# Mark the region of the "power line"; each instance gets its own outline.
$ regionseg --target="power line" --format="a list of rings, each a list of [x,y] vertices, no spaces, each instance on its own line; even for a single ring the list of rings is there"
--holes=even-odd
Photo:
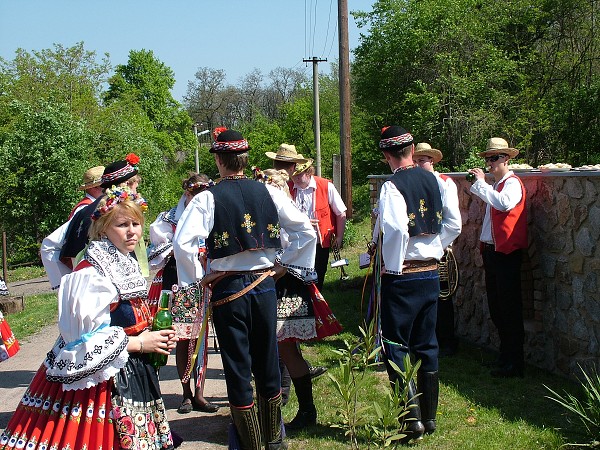
[[[327,23],[327,27],[325,40],[324,42],[322,54],[325,54],[325,51],[327,44],[329,34],[330,26],[331,12],[333,1],[334,0],[330,0],[329,11]],[[332,45],[334,40],[332,37]]]

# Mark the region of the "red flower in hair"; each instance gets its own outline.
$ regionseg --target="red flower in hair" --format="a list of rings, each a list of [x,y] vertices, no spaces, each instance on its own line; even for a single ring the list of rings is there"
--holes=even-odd
[[[213,134],[213,138],[215,142],[220,134],[228,129],[225,127],[218,127],[214,129]]]
[[[140,162],[140,157],[133,153],[129,153],[125,158],[125,159],[130,165],[135,166]]]

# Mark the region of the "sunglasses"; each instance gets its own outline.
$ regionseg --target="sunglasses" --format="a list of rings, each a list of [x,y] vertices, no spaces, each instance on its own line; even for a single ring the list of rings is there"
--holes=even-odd
[[[494,162],[498,161],[498,159],[502,157],[505,158],[509,155],[502,154],[498,154],[500,155],[494,155],[489,157],[485,157],[485,162]]]

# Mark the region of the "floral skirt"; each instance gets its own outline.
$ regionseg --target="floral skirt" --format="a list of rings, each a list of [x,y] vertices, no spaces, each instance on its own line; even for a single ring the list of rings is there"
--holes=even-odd
[[[20,347],[18,342],[8,324],[1,311],[0,312],[0,362],[5,360],[14,355],[19,351]]]
[[[278,301],[277,312],[277,335],[278,341],[306,341],[318,339],[337,334],[343,329],[314,283],[308,284],[287,273],[276,284]]]
[[[158,379],[152,367],[139,358],[130,357],[128,363],[115,378],[86,389],[63,391],[61,383],[46,381],[46,367],[41,365],[6,428],[0,436],[0,449],[36,449],[40,450],[107,449],[119,448],[132,449],[173,449],[173,443],[164,405],[158,389]]]

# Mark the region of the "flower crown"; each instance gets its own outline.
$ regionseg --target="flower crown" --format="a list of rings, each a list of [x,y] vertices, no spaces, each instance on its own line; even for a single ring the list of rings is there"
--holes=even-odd
[[[94,211],[91,217],[91,219],[95,221],[112,210],[116,205],[124,201],[129,200],[140,206],[143,213],[148,209],[147,202],[138,193],[132,193],[128,187],[120,187],[112,186],[112,188],[108,188],[105,190],[106,200],[105,204]]]
[[[260,168],[256,166],[252,166],[251,169],[253,173],[253,179],[257,181],[261,181],[265,183],[272,184],[273,180],[271,176],[270,175],[266,175]]]
[[[194,182],[184,181],[183,184],[183,189],[187,191],[192,192],[197,189],[201,188],[205,189],[207,188],[215,185],[214,181],[212,179],[207,182],[201,181]]]

